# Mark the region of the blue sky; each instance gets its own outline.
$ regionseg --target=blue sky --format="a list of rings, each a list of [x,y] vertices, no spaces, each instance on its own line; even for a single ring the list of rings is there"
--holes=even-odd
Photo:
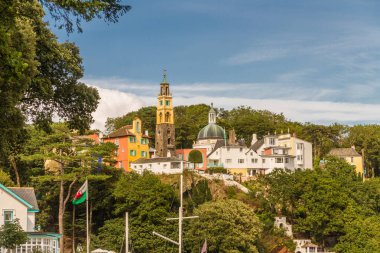
[[[380,92],[380,1],[370,0],[297,0],[264,0],[260,1],[252,0],[164,0],[156,1],[124,1],[132,6],[132,10],[120,19],[118,24],[108,24],[98,20],[83,24],[84,33],[67,36],[65,32],[53,29],[60,39],[73,41],[80,47],[85,67],[85,82],[100,88],[101,93],[113,91],[128,97],[122,110],[111,112],[112,105],[102,109],[102,115],[111,116],[119,115],[143,105],[154,104],[162,74],[162,69],[166,68],[177,104],[208,103],[214,102],[219,107],[230,108],[240,105],[249,105],[255,108],[282,112],[293,120],[323,123],[339,122],[348,123],[380,123],[380,107],[378,99]],[[109,98],[104,96],[103,102]]]

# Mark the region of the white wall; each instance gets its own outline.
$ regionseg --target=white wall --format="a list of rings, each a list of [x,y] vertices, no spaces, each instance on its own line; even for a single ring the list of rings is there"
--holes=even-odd
[[[0,226],[4,224],[4,220],[3,211],[6,210],[13,210],[14,212],[14,219],[19,219],[20,224],[24,231],[31,232],[35,231],[34,230],[34,220],[33,223],[33,228],[31,228],[28,224],[28,216],[27,207],[8,193],[6,192],[2,189],[0,189]]]
[[[142,174],[144,170],[150,171],[154,173],[155,174],[177,174],[181,173],[182,170],[181,170],[180,166],[173,166],[171,162],[161,162],[159,163],[149,163],[139,164],[131,163],[131,166],[133,170],[141,174]]]

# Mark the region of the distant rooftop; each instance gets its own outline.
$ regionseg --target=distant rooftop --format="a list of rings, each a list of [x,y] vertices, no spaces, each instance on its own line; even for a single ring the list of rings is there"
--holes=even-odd
[[[328,155],[340,157],[357,156],[362,156],[353,148],[333,148],[328,154]]]

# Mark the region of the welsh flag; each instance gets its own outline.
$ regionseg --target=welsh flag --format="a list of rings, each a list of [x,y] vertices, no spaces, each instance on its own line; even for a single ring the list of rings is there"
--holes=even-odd
[[[88,188],[87,183],[87,179],[86,181],[80,188],[75,195],[73,201],[71,202],[75,205],[78,205],[86,201],[87,197]]]

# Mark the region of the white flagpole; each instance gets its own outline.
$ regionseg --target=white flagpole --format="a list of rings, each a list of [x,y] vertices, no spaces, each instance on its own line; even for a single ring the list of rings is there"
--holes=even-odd
[[[180,184],[180,199],[179,216],[179,249],[179,253],[182,253],[182,231],[183,213],[183,172],[184,168],[183,161],[181,161],[181,167]]]
[[[88,181],[86,178],[86,186],[87,190],[86,195],[86,225],[87,229],[86,227],[87,233],[87,253],[90,253],[90,241],[89,224],[89,193]]]
[[[128,212],[126,212],[125,229],[125,233],[126,243],[125,241],[126,246],[125,244],[126,253],[129,253],[129,221],[128,217],[129,219],[128,215],[129,216]]]

